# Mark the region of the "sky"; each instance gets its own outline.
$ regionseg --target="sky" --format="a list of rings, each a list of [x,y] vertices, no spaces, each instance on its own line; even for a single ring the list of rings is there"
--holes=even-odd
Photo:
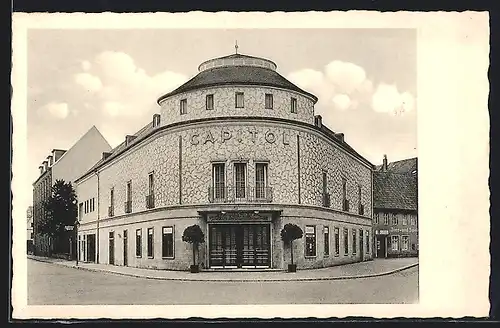
[[[239,53],[270,59],[277,64],[277,71],[292,82],[317,96],[319,100],[315,107],[316,114],[322,115],[324,124],[333,130],[345,134],[345,139],[355,150],[374,164],[380,164],[385,153],[393,161],[417,156],[417,92],[416,87],[417,57],[416,31],[412,29],[207,29],[199,30],[177,29],[108,29],[104,30],[92,29],[33,29],[28,32],[28,98],[27,103],[29,182],[34,182],[39,175],[38,167],[53,149],[68,149],[87,131],[95,125],[113,148],[124,140],[126,134],[133,134],[150,121],[153,114],[159,112],[157,98],[179,86],[198,73],[198,65],[206,60],[234,53],[237,39]]]

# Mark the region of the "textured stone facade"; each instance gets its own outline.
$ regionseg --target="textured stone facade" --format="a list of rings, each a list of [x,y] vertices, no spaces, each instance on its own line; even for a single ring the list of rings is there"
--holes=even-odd
[[[298,93],[267,87],[242,87],[219,87],[203,89],[181,94],[175,95],[161,102],[161,124],[163,125],[183,121],[206,118],[229,116],[253,116],[274,117],[300,121],[312,124],[314,123],[314,101]],[[244,92],[244,108],[236,108],[235,98],[235,92]],[[273,95],[274,104],[272,109],[265,109],[265,93]],[[214,98],[214,109],[210,110],[206,110],[206,95],[213,94]],[[183,98],[187,100],[187,110],[186,114],[180,114],[180,102]],[[291,97],[297,98],[297,113],[291,113]]]
[[[99,189],[99,256],[101,263],[108,263],[109,231],[115,231],[115,265],[123,265],[123,243],[119,238],[120,231],[128,230],[129,259],[128,266],[181,270],[189,267],[192,260],[189,246],[180,239],[185,226],[197,223],[206,231],[207,223],[197,210],[211,210],[219,205],[209,203],[209,189],[212,179],[212,162],[222,162],[226,163],[226,186],[233,187],[233,162],[243,162],[247,164],[247,185],[253,187],[255,183],[255,162],[264,162],[268,164],[268,184],[273,190],[272,206],[290,206],[282,216],[272,222],[272,263],[275,268],[285,268],[289,255],[278,235],[286,222],[297,223],[305,231],[305,225],[314,225],[318,228],[317,241],[317,257],[304,258],[304,241],[296,241],[296,260],[299,268],[316,268],[361,260],[360,252],[334,255],[334,228],[363,229],[371,237],[371,169],[341,149],[318,131],[289,123],[257,120],[243,120],[223,124],[219,122],[208,122],[185,125],[168,130],[159,131],[101,169],[97,174],[79,181],[78,190],[80,199],[96,197]],[[163,259],[156,252],[161,252],[161,242],[156,243],[154,258],[135,257],[135,230],[141,228],[144,239],[148,227],[154,228],[155,241],[161,241],[161,230],[165,226],[174,226],[176,246],[174,259]],[[96,233],[96,213],[89,213],[83,217],[80,234]],[[330,208],[324,208],[322,202],[322,173],[325,169],[328,173],[328,188],[332,201]],[[148,175],[154,171],[154,187],[155,209],[147,209],[145,198],[148,193]],[[347,198],[353,202],[349,212],[342,212],[341,176],[347,179]],[[322,229],[325,225],[330,228],[330,254],[327,258],[322,254],[323,240]],[[129,180],[132,184],[132,213],[125,213],[126,185]],[[357,214],[357,185],[362,186],[362,202],[366,209],[364,215]],[[200,262],[207,266],[208,243],[200,249]],[[109,218],[110,194],[111,187],[114,191],[114,216]],[[371,250],[365,247],[363,260],[372,259]],[[299,205],[298,162],[300,154],[300,186],[301,202]],[[260,209],[262,204],[252,204],[253,208]],[[343,251],[343,238],[339,246]]]

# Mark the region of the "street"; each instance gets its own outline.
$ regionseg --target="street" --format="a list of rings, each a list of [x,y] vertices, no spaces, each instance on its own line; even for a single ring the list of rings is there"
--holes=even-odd
[[[249,282],[209,282],[165,281],[123,276],[108,273],[85,271],[32,260],[28,260],[28,305],[144,305],[203,304],[364,304],[405,304],[418,302],[418,266],[388,276],[347,280],[319,281]]]

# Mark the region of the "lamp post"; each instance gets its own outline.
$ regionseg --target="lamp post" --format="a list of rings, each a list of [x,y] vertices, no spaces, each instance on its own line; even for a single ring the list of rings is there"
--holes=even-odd
[[[78,266],[79,254],[79,249],[78,232],[78,228],[80,224],[77,217],[74,223],[75,236],[76,248],[76,266]]]

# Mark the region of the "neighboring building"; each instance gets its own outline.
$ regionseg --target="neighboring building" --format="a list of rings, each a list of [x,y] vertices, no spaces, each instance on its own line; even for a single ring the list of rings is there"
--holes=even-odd
[[[205,233],[206,242],[200,246],[196,261],[204,268],[285,268],[290,261],[290,249],[280,240],[280,232],[286,223],[296,223],[304,232],[303,238],[294,242],[294,260],[299,268],[316,268],[372,259],[372,183],[373,165],[347,144],[342,133],[335,133],[322,124],[321,116],[314,116],[315,96],[299,88],[277,73],[275,64],[267,59],[236,54],[206,61],[199,66],[199,73],[179,88],[159,98],[161,114],[155,114],[151,122],[137,133],[126,137],[124,142],[110,152],[103,153],[100,161],[77,181],[78,198],[84,202],[79,217],[80,260],[107,264],[160,269],[187,270],[192,262],[192,246],[182,241],[183,229],[197,223]]]
[[[73,251],[70,247],[71,243],[71,234],[74,233],[70,231],[57,242],[50,240],[36,231],[36,224],[41,217],[45,214],[42,203],[50,197],[52,185],[58,180],[62,180],[72,183],[76,189],[74,182],[77,177],[84,173],[90,168],[99,160],[102,152],[112,150],[109,144],[94,125],[67,151],[58,149],[54,149],[40,167],[40,177],[34,182],[34,222],[35,252],[39,255],[48,255],[51,250],[59,253],[69,254]]]
[[[32,254],[33,250],[33,206],[28,206],[27,211],[27,252]]]
[[[391,163],[387,163],[387,157],[384,156],[383,164],[376,167],[374,174],[374,215],[373,226],[376,239],[375,240],[376,257],[384,258],[387,257],[397,257],[418,256],[419,243],[418,238],[418,181],[417,158],[412,158]]]

